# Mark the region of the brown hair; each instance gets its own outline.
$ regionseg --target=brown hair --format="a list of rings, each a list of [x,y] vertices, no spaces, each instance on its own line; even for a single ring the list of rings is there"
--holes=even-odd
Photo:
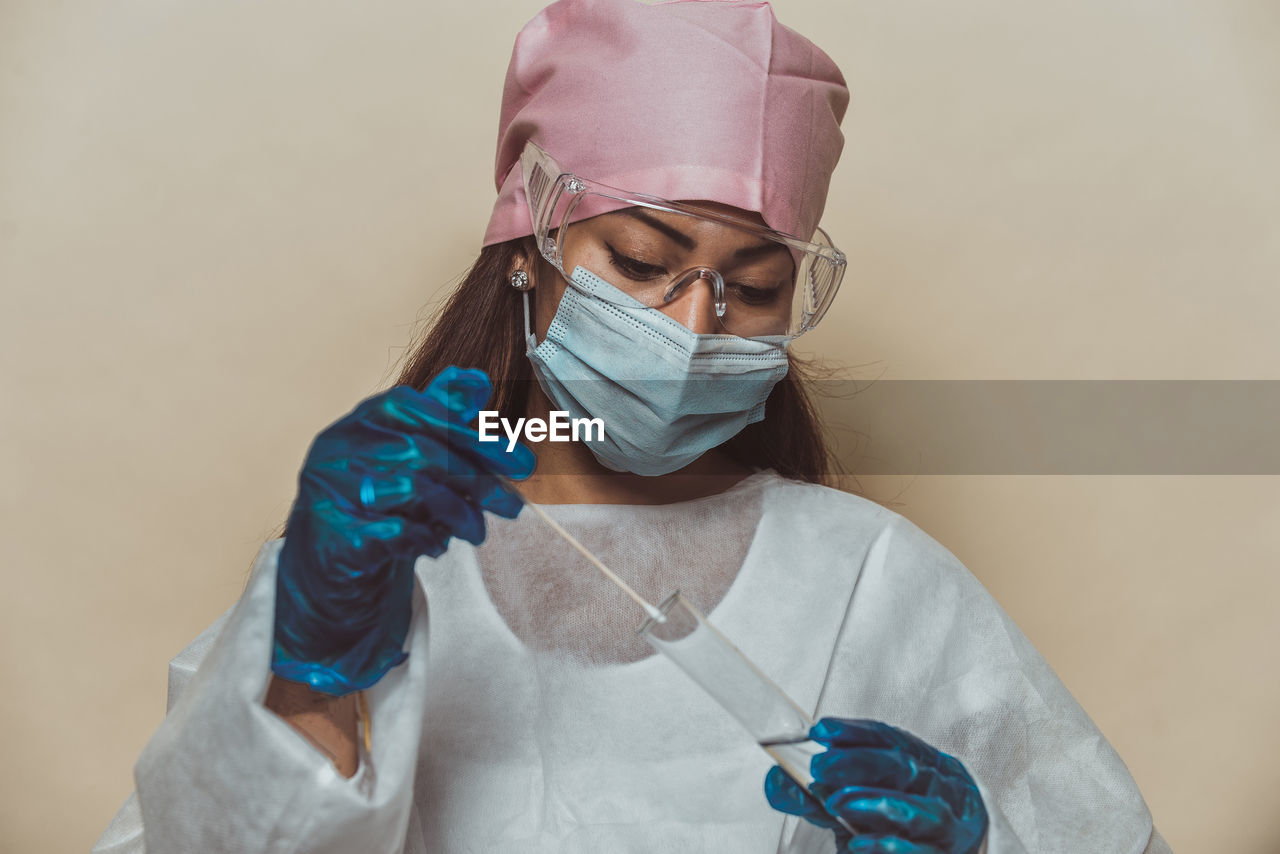
[[[453,293],[448,296],[407,357],[397,382],[422,390],[436,374],[449,365],[483,370],[491,379],[495,392],[487,405],[507,418],[524,417],[533,373],[525,354],[521,295],[509,283],[510,272],[538,255],[532,237],[525,237],[484,247]],[[813,366],[791,355],[788,373],[775,387],[767,400],[764,420],[749,426],[723,446],[730,456],[746,465],[773,469],[787,478],[830,485],[839,470],[826,441],[806,386]]]

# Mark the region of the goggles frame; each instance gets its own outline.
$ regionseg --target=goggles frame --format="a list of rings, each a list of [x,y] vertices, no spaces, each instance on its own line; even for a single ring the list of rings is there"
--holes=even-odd
[[[563,268],[564,239],[574,214],[583,199],[594,196],[621,203],[611,210],[631,206],[695,217],[729,226],[757,237],[784,245],[791,251],[797,263],[795,286],[803,291],[797,331],[789,331],[784,337],[793,339],[815,327],[825,314],[839,289],[847,266],[846,255],[835,247],[824,230],[818,227],[814,236],[819,241],[807,240],[729,215],[642,193],[629,192],[579,176],[562,168],[559,163],[530,139],[520,157],[525,194],[536,244],[540,253],[573,286],[569,272]],[[723,318],[722,296],[723,284],[718,272],[707,268],[693,268],[715,273],[718,314]]]

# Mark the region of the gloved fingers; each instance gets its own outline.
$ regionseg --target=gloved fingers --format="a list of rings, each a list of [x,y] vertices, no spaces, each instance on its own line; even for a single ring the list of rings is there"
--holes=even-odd
[[[823,812],[822,805],[780,767],[780,766],[774,765],[765,776],[764,786],[766,797],[771,807],[785,813],[798,816],[804,816],[817,812]]]
[[[433,465],[414,472],[413,479],[415,494],[396,511],[401,514],[424,521],[431,517],[433,504],[426,496],[437,494],[434,489],[436,485],[444,487],[456,496],[457,500],[480,510],[487,510],[509,518],[515,518],[523,503],[517,495],[508,490],[501,479],[493,475],[475,471],[464,472],[461,465],[451,464],[454,472],[441,472],[438,467]]]
[[[423,555],[433,558],[438,557],[446,551],[452,533],[440,525],[434,525],[427,523],[409,523],[405,529],[405,536],[402,542],[402,546],[406,554]]]
[[[360,418],[349,418],[337,422],[317,436],[308,454],[307,466],[324,470],[345,470],[358,467],[371,471],[396,473],[411,469],[420,469],[431,462],[424,459],[424,451],[418,442],[419,434],[410,433]],[[447,447],[437,442],[431,448]]]
[[[378,425],[398,432],[417,433],[425,428],[436,429],[451,424],[465,424],[460,415],[448,409],[437,399],[430,397],[408,385],[398,385],[363,399],[339,422],[360,421]]]
[[[492,387],[484,371],[448,366],[432,379],[422,393],[426,397],[437,402],[441,406],[457,415],[464,424],[474,420],[491,395]]]
[[[493,493],[502,489],[497,480],[489,476],[449,478],[440,483],[421,472],[406,474],[362,473],[358,472],[333,473],[332,479],[339,482],[335,489],[345,495],[354,495],[353,511],[366,515],[394,515],[422,523],[433,520],[447,524],[463,524],[453,533],[476,544],[482,540],[484,528],[478,511],[498,501]],[[519,501],[515,499],[518,512]]]
[[[835,831],[837,838],[837,849],[864,854],[949,854],[944,847],[938,847],[925,839],[913,839],[895,832],[903,829],[890,823],[885,831],[884,818],[896,814],[882,804],[870,821],[864,821],[864,810],[859,807],[873,808],[872,804],[859,802],[864,799],[892,797],[894,792],[876,792],[870,789],[842,789],[826,799],[826,805],[798,784],[778,766],[773,766],[765,778],[766,797],[773,808],[785,813],[798,816],[813,824]],[[868,831],[851,838],[844,829],[832,816],[827,807],[841,810],[844,804],[852,804],[853,810],[839,812],[855,829]],[[920,811],[914,803],[896,804],[897,815],[909,818],[915,816],[917,825],[926,824],[919,820]],[[929,830],[927,825],[923,827],[908,827],[913,830]],[[826,787],[818,786],[821,790],[826,791]]]
[[[940,798],[948,804],[952,811],[958,818],[965,819],[983,809],[976,785],[960,764],[956,762],[962,776],[953,776],[945,770],[935,769],[923,771],[911,793],[924,796]],[[948,759],[952,758],[943,754]]]
[[[914,756],[921,747],[927,752],[934,749],[909,733],[877,720],[823,717],[810,729],[810,738],[831,747],[852,748],[881,748],[910,751]]]
[[[802,787],[779,766],[775,765],[767,774],[765,780],[765,793],[770,806],[778,811],[803,818],[811,823],[826,828],[835,830],[840,829],[840,825],[826,810],[819,799]]]
[[[960,797],[955,800],[949,800],[953,810],[961,819],[966,824],[978,822],[982,824],[984,828],[987,821],[987,813],[979,791],[976,784],[970,779],[969,785],[964,787]]]
[[[949,854],[946,850],[927,843],[920,843],[890,835],[860,834],[847,841],[841,850],[858,854]]]
[[[519,442],[512,443],[504,438],[498,441],[480,441],[478,432],[468,426],[463,430],[454,431],[449,434],[449,440],[455,452],[468,458],[477,470],[498,475],[515,480],[523,480],[531,474],[536,464],[536,459],[532,451],[525,445]]]
[[[397,510],[397,514],[406,517],[415,529],[429,529],[445,543],[450,534],[476,545],[484,541],[485,525],[481,509],[466,496],[460,495],[453,483],[438,483],[422,476],[415,479],[413,496]]]
[[[360,503],[362,489],[358,473],[346,472],[329,472],[321,473],[305,467],[300,476],[300,492],[288,525],[290,533],[299,532],[306,519],[298,516],[300,510],[311,517],[312,536],[338,536],[347,543],[366,549],[370,540],[386,541],[398,536],[402,527],[400,522],[390,522],[385,515],[369,513]]]
[[[518,442],[507,451],[507,442],[480,442],[477,433],[465,426],[454,426],[449,429],[425,429],[417,432],[397,434],[401,437],[394,443],[378,435],[379,424],[356,425],[348,429],[354,437],[378,437],[375,459],[397,466],[427,471],[434,479],[458,478],[496,475],[518,480],[526,478],[532,473],[536,460],[531,450]]]
[[[421,468],[433,466],[444,472],[492,472],[514,477],[523,477],[532,469],[533,455],[526,447],[517,443],[508,453],[505,442],[479,442],[478,435],[465,426],[454,429],[423,429],[415,431],[400,429],[365,418],[348,417],[333,424],[317,437],[308,455],[308,463],[328,468],[343,468],[349,460],[358,459],[368,466],[387,472],[407,467]]]
[[[909,732],[879,721],[863,719],[845,719],[828,717],[820,720],[811,728],[810,737],[831,747],[850,748],[879,748],[899,751],[913,758],[918,765],[934,768],[942,775],[971,783],[972,779],[957,758],[938,750],[922,739]]]
[[[407,385],[399,385],[361,401],[350,413],[332,425],[325,432],[345,437],[359,432],[362,427],[380,427],[386,430],[414,436],[427,435],[446,436],[451,433],[470,434],[478,441],[478,436],[468,426],[468,420],[461,414],[450,409],[437,397],[431,397]]]
[[[302,476],[308,511],[315,522],[314,534],[333,541],[331,549],[324,541],[316,546],[333,554],[325,561],[329,578],[340,578],[343,574],[337,555],[354,550],[367,571],[384,558],[389,558],[411,547],[434,558],[443,552],[451,535],[475,544],[482,542],[486,533],[481,508],[455,489],[456,483],[441,484],[423,475],[376,476],[355,471],[327,472],[322,475],[305,469]]]
[[[355,511],[365,516],[408,515],[405,511],[412,506],[419,492],[415,479],[407,474],[344,472],[341,479],[344,484],[338,488],[343,494],[350,497]]]
[[[513,479],[524,479],[532,472],[535,460],[532,450],[517,441],[508,451],[508,441],[481,442],[477,431],[470,426],[488,399],[491,391],[488,379],[481,371],[451,367],[445,369],[420,393],[407,386],[399,386],[392,390],[396,414],[417,417],[429,434],[446,437],[452,451],[466,456],[477,469]]]
[[[480,443],[477,431],[470,426],[488,395],[488,381],[469,381],[461,374],[455,374],[453,381],[446,378],[446,370],[425,391],[420,392],[407,385],[400,385],[365,400],[347,417],[353,421],[361,421],[415,436],[430,435],[450,444],[454,449],[467,448],[476,456],[500,466],[512,467],[507,458],[515,454],[506,452],[506,443],[499,441]]]
[[[929,783],[937,777],[934,771],[921,765],[910,755],[897,750],[881,748],[854,748],[832,747],[812,758],[810,766],[815,781],[835,787],[854,783],[863,786],[923,794]]]
[[[973,789],[975,785],[973,779],[961,761],[949,754],[938,752],[935,765],[941,775],[949,780],[960,788],[966,790]]]
[[[488,491],[477,495],[479,505],[489,511],[506,518],[515,518],[519,513],[523,505],[522,499],[508,489],[499,481],[495,479],[491,484]]]
[[[422,495],[424,490],[437,497],[439,484],[424,475],[409,470],[405,473],[390,473],[367,468],[358,460],[350,460],[348,468],[323,470],[308,466],[301,474],[304,495],[314,513],[329,524],[331,529],[357,534],[357,528],[387,516],[399,516],[411,519],[422,512]],[[465,501],[464,496],[454,496],[454,501]],[[376,531],[376,527],[364,530]]]
[[[957,820],[949,805],[937,798],[913,795],[882,789],[854,786],[848,786],[834,792],[825,798],[824,804],[829,811],[840,816],[859,832],[897,836],[917,842],[934,844],[945,850],[956,838]]]
[[[420,497],[433,483],[446,486],[462,500],[513,518],[522,503],[494,476],[477,470],[467,454],[456,452],[436,437],[389,433],[392,441],[356,443],[356,450],[344,449],[339,442],[324,450],[339,451],[348,450],[349,456],[327,460],[310,459],[303,471],[316,489],[324,490],[338,502],[364,514],[391,513],[411,517],[424,511]],[[366,425],[367,437],[382,429]]]
[[[362,459],[369,465],[394,471],[402,467],[426,468],[448,475],[490,473],[517,480],[529,477],[536,461],[532,451],[518,442],[508,450],[508,441],[480,442],[478,434],[468,423],[474,416],[472,403],[480,400],[474,383],[463,383],[464,391],[451,390],[454,384],[431,388],[433,397],[403,384],[364,400],[350,413],[321,432],[308,452],[307,465],[329,469],[345,467],[350,459]],[[453,405],[462,407],[461,413],[450,409]]]
[[[811,762],[811,771],[816,782],[834,789],[851,784],[872,788],[888,789],[911,794],[941,798],[948,803],[958,815],[963,812],[965,800],[970,788],[967,776],[963,780],[951,777],[939,769],[922,763],[909,754],[897,750],[874,748],[830,748],[814,757]]]
[[[479,371],[448,368],[438,374],[422,392],[408,385],[398,385],[368,398],[356,407],[352,414],[365,419],[408,432],[416,432],[422,428],[445,428],[464,427],[476,418],[488,399],[491,389],[487,377]]]
[[[508,487],[501,475],[504,468],[519,478],[527,477],[532,471],[532,454],[525,449],[517,448],[528,453],[529,466],[508,456],[493,474],[487,463],[477,463],[469,452],[453,449],[446,458],[434,439],[419,436],[416,441],[427,447],[426,453],[435,454],[434,458],[425,455],[410,466],[414,473],[415,481],[428,480],[446,486],[467,502],[508,518],[515,518],[523,502],[518,494]]]

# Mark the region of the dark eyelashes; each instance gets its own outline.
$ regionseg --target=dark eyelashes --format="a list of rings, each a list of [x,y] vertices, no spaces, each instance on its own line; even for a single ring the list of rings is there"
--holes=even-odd
[[[619,252],[611,245],[607,243],[605,245],[611,257],[611,263],[625,273],[638,278],[653,278],[666,272],[664,268],[642,262],[624,255]]]
[[[610,263],[625,275],[635,280],[650,280],[666,274],[666,269],[660,266],[648,264],[623,254],[606,241],[604,245],[610,257]],[[736,291],[742,300],[755,304],[764,304],[777,300],[781,287],[756,287],[731,281],[726,283],[727,287]]]

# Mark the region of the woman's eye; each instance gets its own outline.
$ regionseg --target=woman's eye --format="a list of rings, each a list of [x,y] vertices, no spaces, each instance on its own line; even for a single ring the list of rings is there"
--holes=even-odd
[[[748,305],[757,306],[770,305],[778,300],[782,291],[781,287],[767,288],[754,287],[737,283],[726,283],[726,288],[737,301]]]
[[[613,247],[606,244],[613,266],[630,278],[643,280],[655,278],[666,273],[663,267],[646,263],[621,253]]]

